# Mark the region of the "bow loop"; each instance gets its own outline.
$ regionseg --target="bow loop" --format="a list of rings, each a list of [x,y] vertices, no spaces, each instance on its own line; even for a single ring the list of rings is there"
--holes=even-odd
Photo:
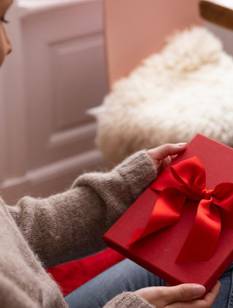
[[[201,193],[205,188],[206,182],[206,175],[205,171],[198,158],[195,156],[185,160],[185,162],[182,161],[170,167],[173,177],[185,187],[189,190],[197,193]]]
[[[179,221],[181,214],[182,208],[184,204],[185,200],[185,196],[180,192],[176,189],[172,188],[168,188],[162,191],[156,203],[156,206],[154,206],[149,220],[144,229],[136,230],[133,235],[132,239],[130,243],[132,245],[140,239],[142,239],[153,233],[154,233]]]

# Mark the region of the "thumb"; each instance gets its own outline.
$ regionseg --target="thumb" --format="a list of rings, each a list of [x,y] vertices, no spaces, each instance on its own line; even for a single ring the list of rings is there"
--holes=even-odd
[[[169,287],[164,288],[163,292],[163,296],[162,296],[164,300],[166,305],[176,302],[182,302],[191,301],[195,299],[200,298],[205,295],[206,290],[204,286],[197,284],[182,284],[177,286]]]

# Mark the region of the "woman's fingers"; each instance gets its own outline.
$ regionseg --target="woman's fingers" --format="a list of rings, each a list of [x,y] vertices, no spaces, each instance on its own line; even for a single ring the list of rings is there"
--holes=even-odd
[[[188,284],[183,284],[175,286],[169,287],[150,287],[142,289],[135,291],[136,294],[142,297],[157,308],[211,308],[219,292],[220,288],[220,283],[218,282],[211,291],[205,294],[206,290],[204,286],[197,284],[190,283]]]
[[[177,144],[168,144],[162,145],[156,148],[148,150],[149,155],[151,155],[152,159],[159,161],[165,159],[166,157],[176,155],[184,151],[187,145],[186,143],[179,143]]]
[[[179,302],[183,302],[185,301],[186,303],[191,302],[196,299],[203,297],[206,291],[204,286],[195,284],[184,284],[180,285],[171,287],[150,287],[142,289],[136,291],[134,292],[142,297],[157,308],[162,308],[166,307],[171,304]]]
[[[209,303],[209,307],[211,307],[214,302],[216,298],[219,293],[221,286],[220,282],[218,281],[211,291],[208,293],[206,295],[204,299],[204,300],[208,305]]]
[[[169,287],[164,287],[162,296],[164,298],[164,302],[165,306],[171,304],[171,303],[182,302],[189,302],[202,297],[205,294],[206,290],[204,286],[196,284],[182,284],[177,286]]]
[[[162,167],[164,168],[168,166],[168,164],[169,166],[172,161],[172,157],[170,156],[169,156],[165,158],[161,161],[162,163]]]
[[[209,293],[206,294],[204,298],[188,302],[184,302],[182,301],[167,305],[165,308],[211,308],[220,290],[220,283],[218,282]]]

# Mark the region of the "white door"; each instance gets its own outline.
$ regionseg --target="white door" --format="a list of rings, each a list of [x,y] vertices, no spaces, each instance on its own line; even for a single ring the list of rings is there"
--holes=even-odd
[[[1,155],[2,173],[2,195],[9,200],[14,200],[26,193],[37,195],[46,195],[64,188],[82,171],[96,168],[102,164],[101,154],[96,150],[94,145],[95,127],[94,120],[86,114],[87,109],[100,104],[107,90],[104,50],[102,1],[73,1],[65,0],[58,4],[54,1],[51,5],[47,5],[45,1],[38,6],[31,5],[30,1],[22,1],[12,14],[13,21],[11,27],[15,52],[9,59],[2,76],[6,81],[2,82],[4,90],[1,97],[2,113],[6,123],[2,125]]]

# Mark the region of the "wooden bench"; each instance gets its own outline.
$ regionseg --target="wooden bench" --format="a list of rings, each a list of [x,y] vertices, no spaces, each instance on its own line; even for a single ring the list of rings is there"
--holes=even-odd
[[[200,1],[199,6],[200,15],[205,19],[220,26],[224,27],[228,29],[233,30],[233,1],[231,0],[204,0]]]

